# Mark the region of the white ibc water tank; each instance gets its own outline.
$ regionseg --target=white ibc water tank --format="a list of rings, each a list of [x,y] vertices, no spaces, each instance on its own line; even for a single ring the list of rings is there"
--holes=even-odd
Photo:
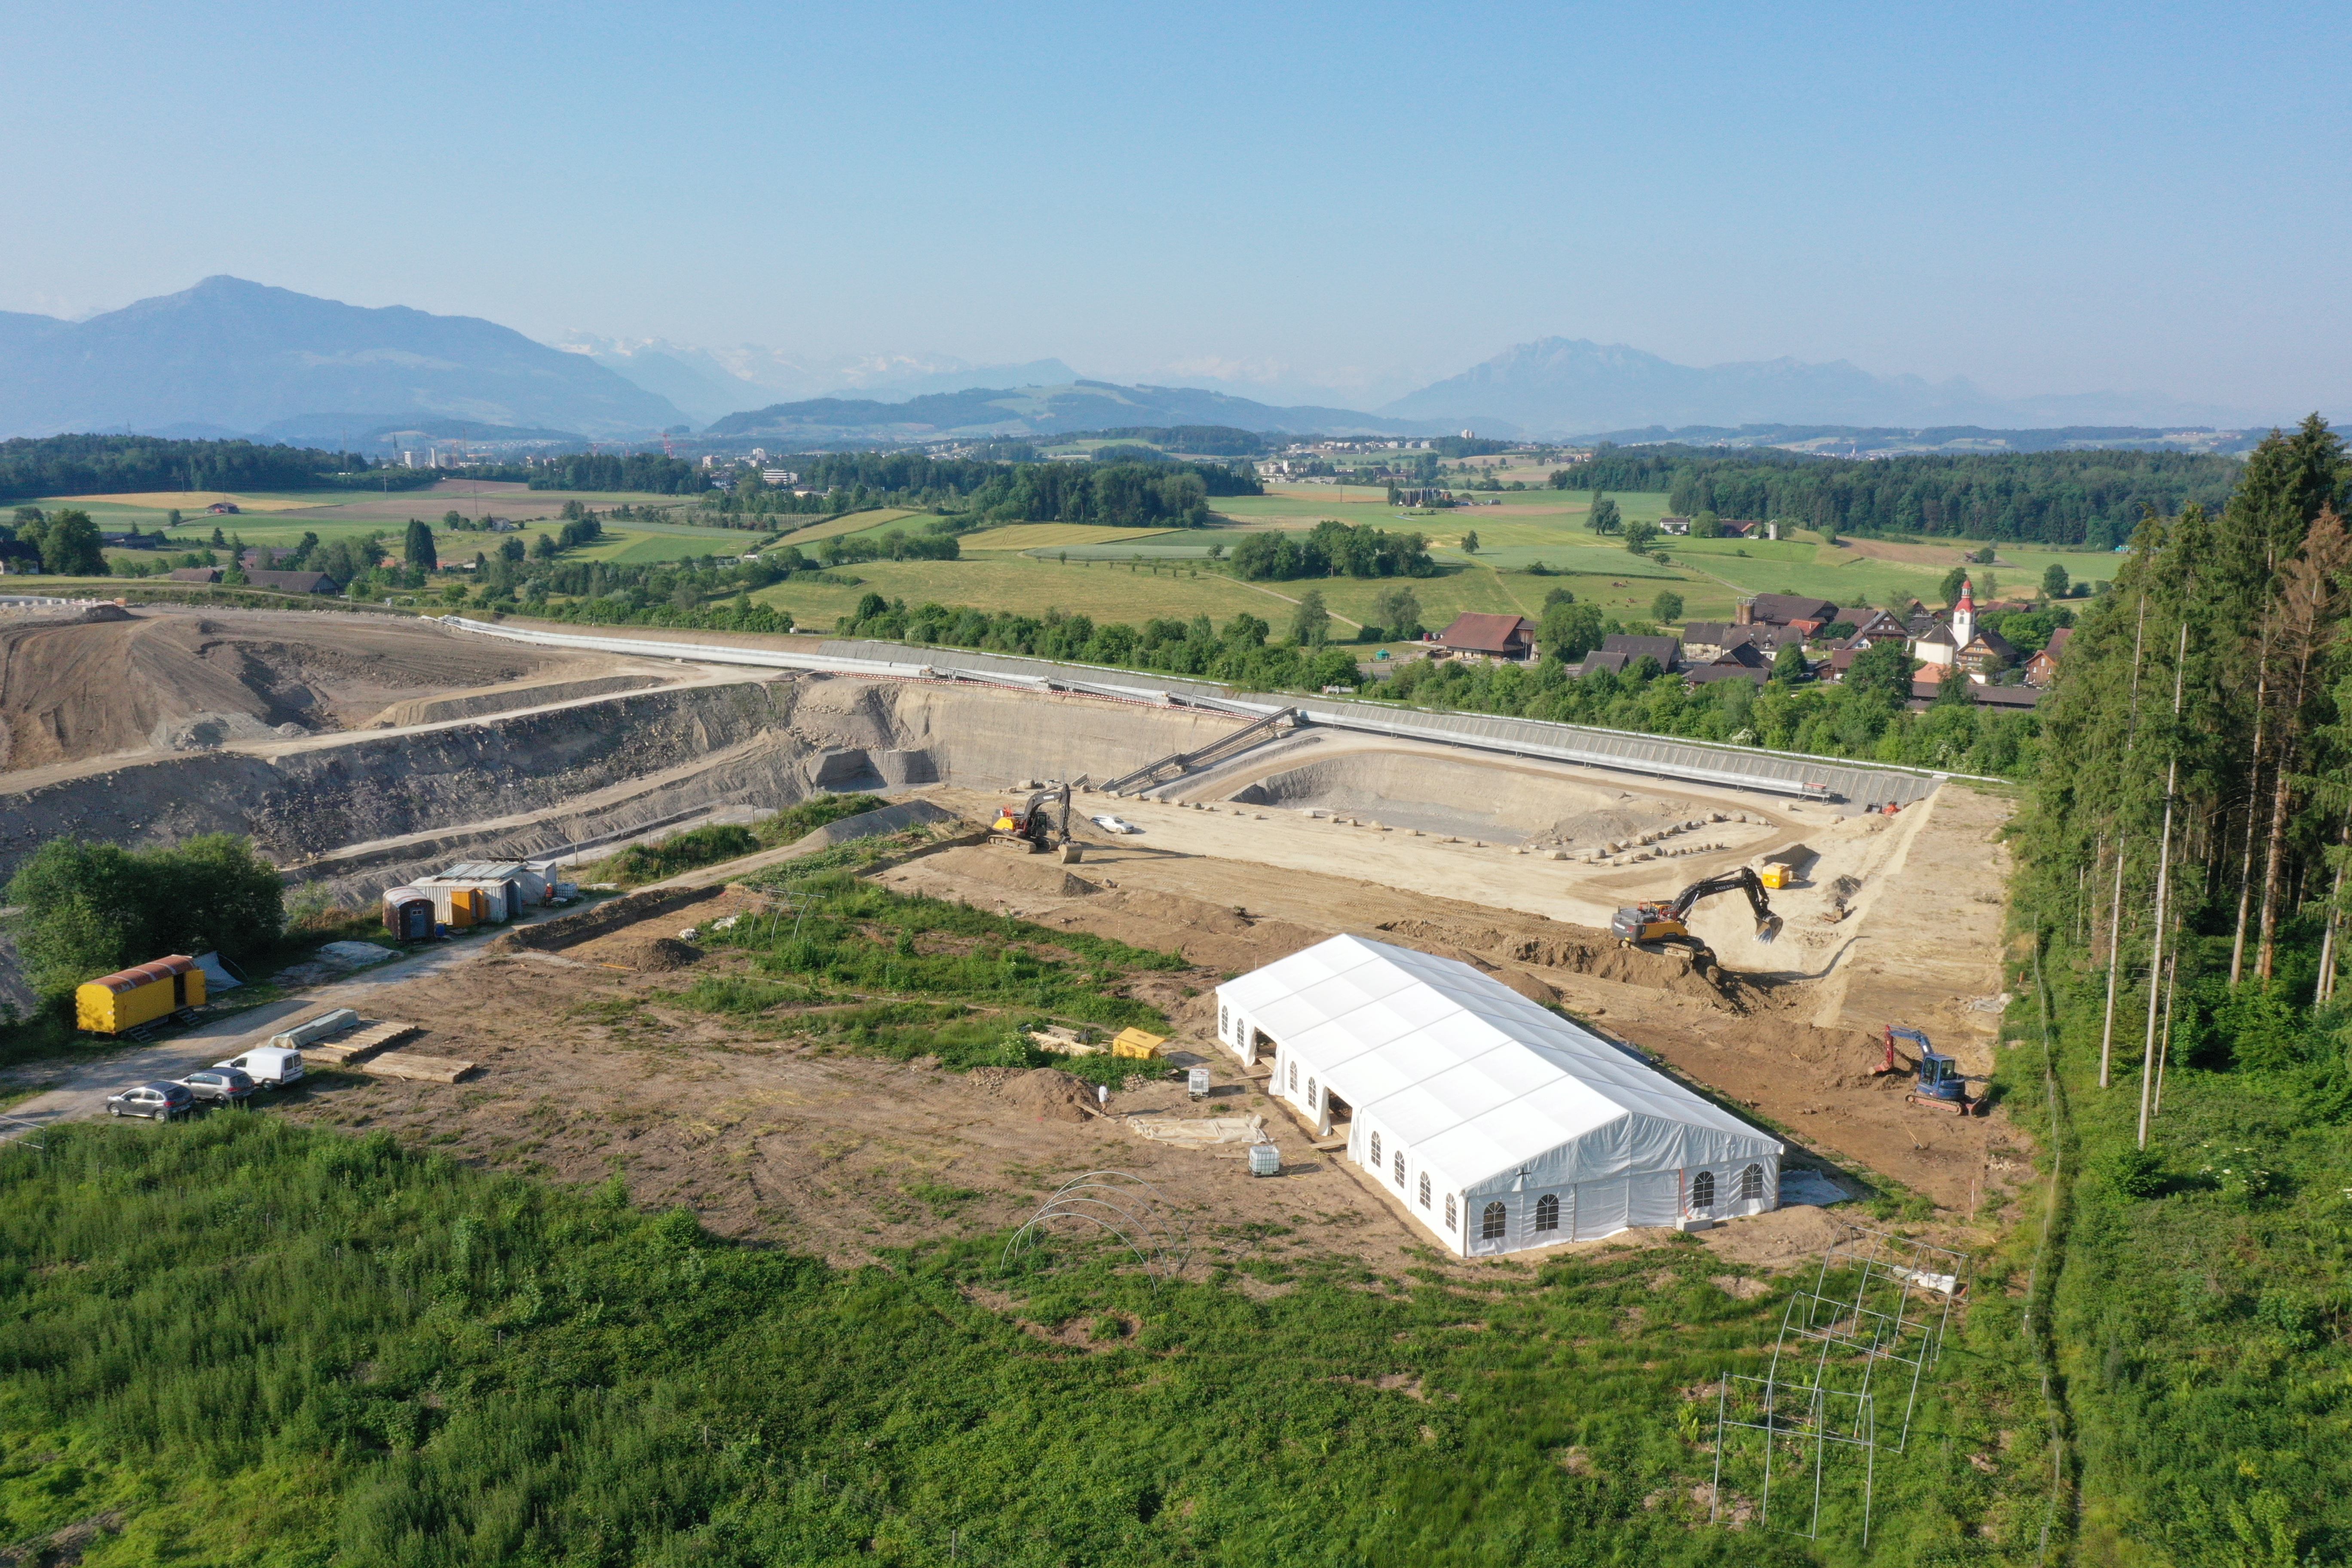
[[[1278,1148],[1273,1142],[1261,1142],[1251,1146],[1249,1152],[1249,1170],[1252,1176],[1273,1176],[1278,1174],[1283,1164]]]

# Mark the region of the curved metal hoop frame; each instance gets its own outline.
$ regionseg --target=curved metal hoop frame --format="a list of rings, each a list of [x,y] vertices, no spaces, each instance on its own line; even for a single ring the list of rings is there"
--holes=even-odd
[[[1189,1258],[1189,1227],[1157,1188],[1135,1173],[1115,1170],[1088,1171],[1063,1184],[1008,1240],[1002,1260],[1006,1268],[1035,1247],[1056,1222],[1070,1221],[1091,1226],[1118,1242],[1155,1280],[1179,1275]]]

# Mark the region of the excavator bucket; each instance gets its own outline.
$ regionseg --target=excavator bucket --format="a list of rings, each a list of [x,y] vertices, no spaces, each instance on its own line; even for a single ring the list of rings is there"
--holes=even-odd
[[[1758,922],[1755,934],[1758,942],[1768,944],[1775,941],[1782,929],[1783,921],[1781,917],[1776,914],[1768,917]]]

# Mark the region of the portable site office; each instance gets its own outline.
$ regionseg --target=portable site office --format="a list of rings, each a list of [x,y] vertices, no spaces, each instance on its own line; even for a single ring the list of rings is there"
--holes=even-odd
[[[1759,1213],[1777,1206],[1781,1144],[1576,1025],[1554,1015],[1466,964],[1358,937],[1341,935],[1218,987],[1220,1040],[1248,1064],[1272,1052],[1273,1090],[1326,1134],[1345,1123],[1349,1157],[1373,1175],[1450,1249],[1463,1256],[1490,1255],[1607,1236],[1626,1228]]]
[[[525,907],[520,884],[512,879],[460,878],[445,875],[420,879],[409,885],[435,900],[438,920],[454,930],[482,923],[503,923],[520,914]]]
[[[461,881],[513,882],[517,887],[520,907],[534,907],[547,903],[552,890],[559,861],[547,860],[532,862],[504,862],[473,861],[457,863],[438,873],[438,879]]]

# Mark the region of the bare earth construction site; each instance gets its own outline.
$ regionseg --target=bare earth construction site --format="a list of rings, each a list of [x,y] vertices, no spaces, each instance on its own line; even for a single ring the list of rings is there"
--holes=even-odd
[[[923,798],[950,816],[869,871],[880,885],[1182,956],[1188,967],[1130,976],[1133,993],[1179,1026],[1172,1047],[1214,1067],[1219,1090],[1200,1104],[1170,1081],[1129,1088],[1101,1115],[1045,1073],[957,1072],[813,1045],[785,1011],[749,1019],[678,1006],[677,993],[702,976],[751,973],[729,949],[678,944],[679,930],[775,905],[711,867],[708,897],[551,951],[508,942],[433,973],[319,994],[423,1026],[425,1050],[481,1064],[455,1088],[321,1072],[287,1113],[398,1131],[476,1162],[581,1182],[624,1173],[638,1202],[690,1204],[712,1228],[852,1259],[929,1235],[1016,1223],[1062,1174],[1112,1165],[1150,1176],[1234,1251],[1267,1246],[1265,1226],[1391,1268],[1425,1253],[1391,1198],[1265,1097],[1214,1040],[1216,983],[1345,931],[1461,959],[1640,1051],[1792,1141],[1790,1159],[1920,1194],[1954,1216],[1994,1208],[2027,1166],[2006,1121],[1906,1108],[1899,1082],[1872,1078],[1886,1024],[1923,1027],[1973,1076],[1990,1071],[1997,1012],[1970,1005],[1998,990],[2007,802],[1947,781],[1893,816],[1828,802],[1306,724],[1119,799],[1081,792],[1080,815],[1116,813],[1139,833],[1077,826],[1084,858],[1072,866],[972,841],[1024,780],[1112,778],[1229,735],[1249,721],[1215,710],[964,681],[741,667],[639,655],[619,636],[594,650],[502,641],[424,621],[343,614],[147,610],[0,627],[0,702],[8,771],[0,776],[0,874],[61,833],[142,846],[217,830],[247,834],[289,876],[354,908],[434,866],[462,858],[578,855],[708,822],[748,821],[822,792]],[[1722,966],[1621,945],[1607,932],[1612,910],[1801,845],[1814,854],[1803,884],[1772,895],[1786,933],[1764,948],[1736,899],[1702,906],[1691,922]],[[1286,1160],[1282,1180],[1251,1181],[1237,1148],[1150,1135],[1169,1121],[1262,1116]],[[1709,1244],[1759,1261],[1817,1245],[1800,1208],[1711,1232]],[[735,639],[807,652],[811,639]]]

